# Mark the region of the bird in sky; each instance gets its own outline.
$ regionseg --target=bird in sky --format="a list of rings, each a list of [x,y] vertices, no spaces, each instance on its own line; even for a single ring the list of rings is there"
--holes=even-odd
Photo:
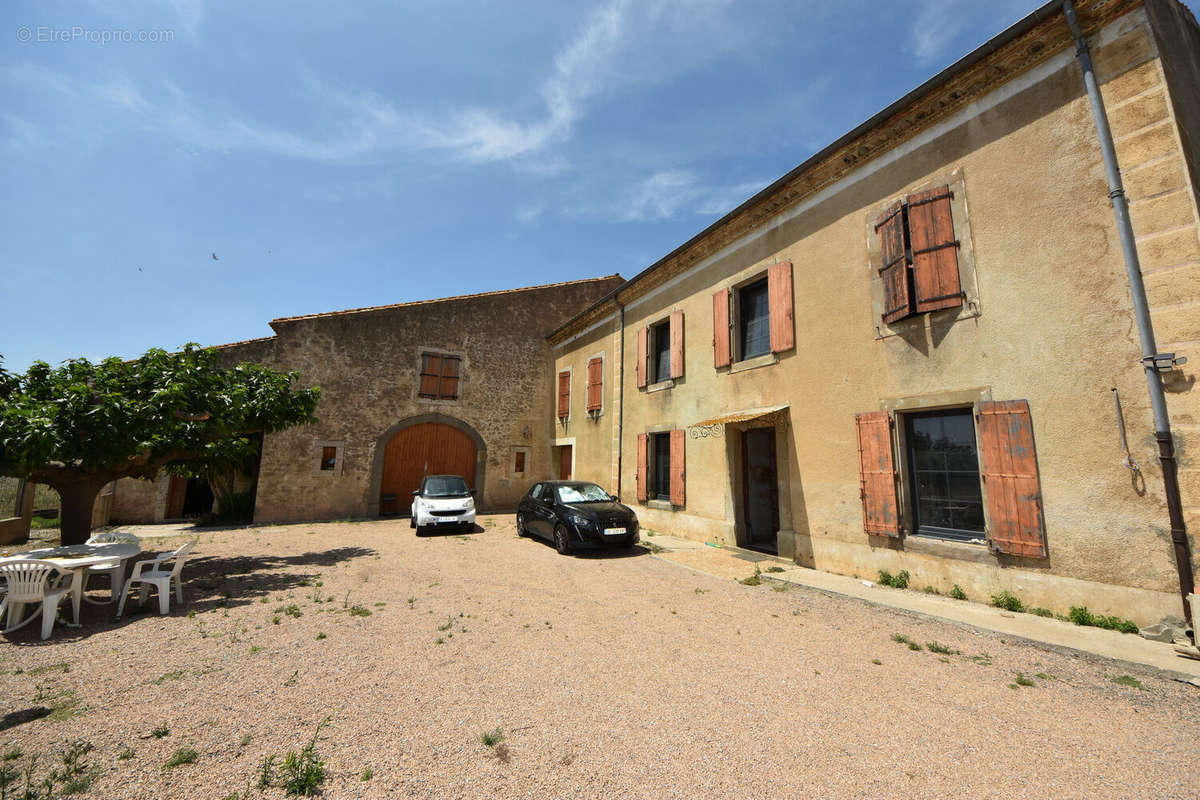
[[[215,252],[214,251],[211,255],[212,260],[217,261],[219,260]]]

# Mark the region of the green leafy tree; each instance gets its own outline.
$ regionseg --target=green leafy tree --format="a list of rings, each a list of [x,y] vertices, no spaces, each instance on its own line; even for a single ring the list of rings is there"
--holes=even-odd
[[[218,367],[215,350],[189,343],[179,353],[153,349],[132,362],[110,357],[96,364],[84,359],[69,359],[56,368],[37,361],[22,375],[0,371],[0,475],[22,478],[54,487],[62,498],[61,527],[63,544],[83,543],[89,535],[94,498],[105,484],[120,477],[155,478],[163,468],[211,456],[210,446],[258,433],[270,433],[313,421],[320,390],[293,388],[297,373],[282,373],[260,365],[244,364],[229,368]]]

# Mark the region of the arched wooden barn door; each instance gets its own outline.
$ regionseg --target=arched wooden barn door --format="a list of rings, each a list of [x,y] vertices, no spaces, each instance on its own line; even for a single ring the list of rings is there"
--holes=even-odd
[[[412,492],[418,489],[424,476],[434,474],[449,474],[462,476],[471,488],[475,488],[476,446],[468,434],[449,425],[433,422],[427,422],[404,428],[398,432],[386,443],[380,488],[380,515],[407,514],[410,509]]]

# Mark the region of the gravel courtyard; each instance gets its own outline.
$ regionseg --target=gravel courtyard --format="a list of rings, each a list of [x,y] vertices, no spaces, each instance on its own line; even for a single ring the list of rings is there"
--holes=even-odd
[[[95,747],[86,758],[100,769],[88,797],[175,798],[283,797],[282,788],[256,788],[263,759],[303,747],[326,717],[316,748],[327,764],[324,797],[601,798],[636,797],[1191,797],[1200,791],[1200,689],[1168,679],[801,589],[749,586],[668,563],[645,550],[560,557],[547,543],[518,538],[510,517],[481,517],[481,532],[416,538],[405,521],[293,525],[200,533],[195,559],[185,568],[187,602],[167,617],[139,612],[113,624],[110,607],[86,607],[83,629],[58,628],[46,644],[24,629],[0,644],[0,744],[21,769],[34,754],[44,772],[67,742],[84,739]],[[183,747],[195,748],[195,763],[162,767]],[[486,747],[480,737],[499,728],[503,741]],[[920,651],[892,639],[908,636]],[[147,542],[161,552],[173,542]]]

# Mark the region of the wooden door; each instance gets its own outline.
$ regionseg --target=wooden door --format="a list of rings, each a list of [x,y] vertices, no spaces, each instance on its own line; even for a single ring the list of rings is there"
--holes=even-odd
[[[465,479],[469,487],[474,488],[476,459],[477,455],[475,444],[467,434],[449,425],[431,422],[411,426],[396,433],[388,442],[385,448],[381,485],[380,508],[381,515],[409,513],[413,491],[419,489],[422,479],[427,475],[441,474],[458,475]]]
[[[560,457],[559,468],[559,474],[558,476],[560,480],[570,480],[572,476],[573,449],[571,445],[566,445],[558,448]]]
[[[163,519],[179,519],[183,517],[188,482],[186,478],[173,475],[170,479],[167,502]]]

